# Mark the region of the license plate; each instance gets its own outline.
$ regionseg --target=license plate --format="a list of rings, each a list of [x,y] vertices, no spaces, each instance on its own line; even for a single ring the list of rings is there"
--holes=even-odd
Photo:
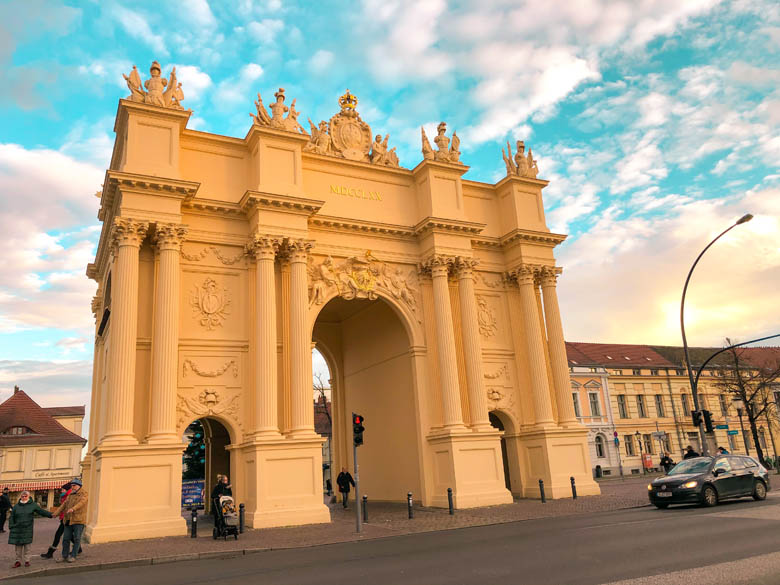
[[[657,497],[671,497],[672,495],[672,493],[668,492],[659,492],[655,495],[657,495]]]

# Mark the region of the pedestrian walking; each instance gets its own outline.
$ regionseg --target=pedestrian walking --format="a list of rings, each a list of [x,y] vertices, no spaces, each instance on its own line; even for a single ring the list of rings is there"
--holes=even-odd
[[[23,562],[25,567],[30,567],[30,546],[33,540],[34,520],[35,514],[51,518],[53,514],[42,508],[30,498],[29,492],[25,490],[21,493],[20,498],[16,505],[12,508],[9,521],[9,544],[15,545],[16,561],[12,568],[20,568]]]
[[[9,494],[9,487],[4,487],[2,493],[0,496],[0,533],[5,533],[5,525],[8,513],[12,506],[10,501]]]
[[[668,454],[664,454],[660,461],[660,463],[667,475],[669,471],[675,464],[674,462]]]
[[[683,457],[683,459],[688,459],[697,457],[701,457],[699,453],[693,450],[693,447],[689,445],[689,446],[686,447],[686,451]]]
[[[64,512],[60,512],[59,517],[60,521],[52,543],[46,552],[40,555],[42,558],[51,559],[59,546],[64,530]],[[71,493],[71,483],[69,482],[60,487],[60,505],[64,502]]]
[[[345,509],[347,508],[350,486],[355,486],[354,480],[349,472],[348,472],[346,467],[342,467],[341,473],[337,476],[337,484],[342,495],[342,502]]]
[[[81,549],[81,540],[85,526],[87,513],[88,492],[83,489],[81,480],[77,478],[71,482],[70,495],[51,513],[58,515],[64,511],[64,526],[62,542],[62,557],[56,562],[75,562]]]

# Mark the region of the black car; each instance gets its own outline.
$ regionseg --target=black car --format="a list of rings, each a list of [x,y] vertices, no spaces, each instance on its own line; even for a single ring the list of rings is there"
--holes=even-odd
[[[671,504],[686,503],[699,503],[705,506],[714,506],[723,499],[751,496],[756,500],[764,500],[770,487],[769,475],[766,469],[752,457],[736,455],[723,455],[715,457],[698,457],[685,460],[676,465],[666,475],[654,480],[648,487],[648,494],[651,503],[662,510]]]

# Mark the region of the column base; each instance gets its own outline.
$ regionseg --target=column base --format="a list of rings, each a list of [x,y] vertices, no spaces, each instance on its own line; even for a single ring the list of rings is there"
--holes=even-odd
[[[451,432],[439,433],[426,437],[433,452],[432,459],[434,466],[432,492],[428,494],[426,505],[438,507],[448,507],[447,488],[452,488],[454,506],[459,509],[513,503],[512,495],[505,486],[500,439],[500,431],[475,433],[466,428],[465,432],[455,433]]]
[[[169,434],[162,434],[150,435],[146,438],[145,443],[150,444],[159,444],[170,445],[174,443],[180,443],[184,444],[182,437],[177,435],[174,432]]]
[[[537,499],[541,498],[538,481],[543,479],[546,498],[572,498],[570,477],[575,478],[578,496],[596,495],[600,494],[600,488],[593,479],[587,441],[587,430],[580,426],[575,429],[558,428],[554,429],[537,429],[521,432],[512,438],[516,443],[519,454],[522,480],[522,497]]]
[[[239,447],[244,463],[246,488],[246,523],[253,528],[261,528],[330,522],[330,510],[323,504],[322,491],[322,444],[324,439],[315,433],[304,438],[280,437],[276,439],[255,438]]]
[[[134,434],[116,434],[114,435],[105,435],[100,444],[101,448],[103,446],[113,447],[118,446],[128,446],[137,445],[140,443]]]
[[[103,443],[94,450],[90,486],[90,512],[85,532],[88,542],[94,543],[166,536],[184,535],[187,531],[186,521],[181,514],[181,456],[184,446],[179,439],[177,443],[119,446]]]

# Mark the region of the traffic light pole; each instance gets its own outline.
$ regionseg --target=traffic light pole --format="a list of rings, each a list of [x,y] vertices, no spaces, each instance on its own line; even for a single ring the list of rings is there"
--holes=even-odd
[[[353,442],[353,451],[355,490],[355,500],[356,522],[356,530],[359,534],[362,530],[362,521],[360,507],[360,490],[359,475],[358,452],[358,446]]]

